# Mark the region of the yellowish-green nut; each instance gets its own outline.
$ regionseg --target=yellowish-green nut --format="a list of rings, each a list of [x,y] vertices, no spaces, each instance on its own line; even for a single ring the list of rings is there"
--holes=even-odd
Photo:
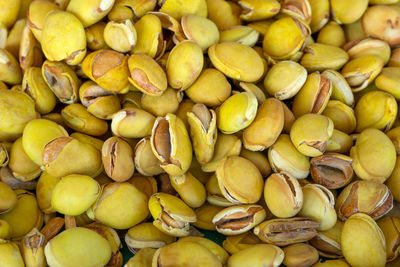
[[[51,199],[51,204],[54,209],[58,212],[66,215],[75,216],[79,215],[85,212],[96,200],[100,193],[100,186],[94,179],[89,176],[85,175],[72,174],[61,178],[54,188]]]
[[[352,147],[350,151],[350,155],[353,159],[352,167],[358,177],[364,180],[371,180],[383,183],[391,174],[395,166],[396,160],[396,151],[394,146],[390,139],[382,132],[373,128],[369,128],[362,131],[358,137],[355,146]]]
[[[197,221],[196,215],[192,209],[188,206],[180,199],[172,195],[164,193],[157,193],[152,195],[148,203],[149,209],[154,219],[153,224],[160,230],[164,232],[169,235],[176,236],[185,236],[189,235],[189,231],[190,223]]]
[[[185,36],[188,40],[192,40],[196,42],[200,47],[204,52],[212,45],[217,43],[220,39],[220,34],[216,25],[213,21],[202,16],[198,15],[190,14],[185,14],[181,19],[181,24],[183,32]]]
[[[379,227],[382,231],[385,237],[386,245],[387,262],[388,261],[392,261],[398,257],[400,251],[398,246],[396,244],[398,243],[400,236],[399,230],[398,230],[400,226],[400,219],[396,217],[389,216],[385,216],[377,222],[377,223]]]
[[[375,83],[378,89],[385,91],[389,93],[395,97],[396,99],[400,99],[400,92],[399,88],[400,84],[400,68],[398,67],[385,67],[387,68],[383,68],[381,73],[377,77],[375,81]]]
[[[111,129],[114,135],[122,137],[131,138],[141,138],[150,135],[153,125],[155,118],[153,115],[141,109],[136,108],[132,107],[122,109],[113,115],[111,126]]]
[[[4,48],[0,48],[0,80],[6,83],[12,84],[12,85],[16,84],[20,84],[22,79],[22,74],[21,69],[17,61],[12,54],[5,49]]]
[[[397,154],[400,154],[400,144],[399,140],[400,136],[400,127],[396,127],[390,130],[386,133],[389,138],[390,138],[394,145],[396,150]]]
[[[264,192],[265,203],[267,204],[268,208],[272,213],[274,215],[280,218],[286,218],[295,216],[299,212],[302,207],[303,203],[303,194],[302,189],[297,179],[288,173],[282,172],[278,173],[275,173],[268,177],[265,183]]]
[[[62,62],[55,62],[47,60],[42,64],[42,75],[44,80],[51,90],[60,101],[65,104],[70,104],[74,103],[78,101],[78,90],[80,83],[80,81],[75,72],[66,64]]]
[[[347,262],[353,266],[385,266],[386,260],[386,254],[385,237],[381,230],[373,219],[364,213],[356,213],[349,218],[344,224],[341,237],[341,245],[344,256]]]
[[[41,68],[37,67],[31,67],[26,69],[23,77],[22,86],[22,91],[28,94],[35,102],[35,106],[36,110],[42,114],[50,113],[54,108],[56,104],[56,98],[55,96],[45,81],[43,77]]]
[[[261,152],[255,151],[251,151],[244,148],[240,152],[240,156],[251,161],[258,169],[263,177],[265,177],[271,173],[271,168],[268,161],[267,155]]]
[[[255,227],[253,232],[264,242],[278,246],[284,246],[296,243],[305,242],[311,239],[317,235],[316,229],[319,225],[319,223],[311,220],[310,218],[296,217],[291,218],[277,219],[272,219],[264,222]]]
[[[103,120],[99,119],[88,112],[86,108],[82,104],[74,103],[76,104],[71,104],[62,109],[61,114],[67,126],[77,131],[91,135],[98,136],[102,135],[107,132],[108,128],[108,124]]]
[[[80,21],[73,14],[62,11],[54,11],[47,15],[44,24],[41,39],[42,49],[48,60],[57,61],[65,60],[68,65],[77,65],[82,61],[86,54],[86,38],[84,29]],[[59,26],[63,24],[63,28]]]
[[[28,25],[26,25],[23,30],[21,36],[19,54],[19,59],[20,65],[23,70],[25,70],[32,66],[35,66],[40,67],[43,61],[42,54],[42,52],[39,44],[36,40],[33,34]]]
[[[317,229],[322,231],[327,230],[333,227],[337,220],[337,216],[334,205],[335,205],[335,200],[333,195],[331,191],[323,186],[318,184],[308,184],[302,187],[303,193],[303,205],[299,213],[300,216],[308,217],[320,224]]]
[[[30,121],[26,126],[23,133],[22,140],[23,148],[25,152],[32,161],[41,167],[43,164],[42,156],[44,148],[47,143],[55,138],[64,136],[64,137],[69,135],[64,128],[56,123],[52,121],[44,119],[36,119]]]
[[[78,0],[70,0],[67,7],[67,11],[75,15],[82,23],[85,28],[94,24],[99,21],[106,16],[111,9],[115,1],[113,0],[93,0],[87,1],[83,3]]]
[[[257,244],[250,247],[242,250],[232,255],[228,260],[228,266],[234,267],[245,266],[280,266],[284,259],[285,255],[283,251],[278,247],[274,245],[268,244]]]
[[[121,266],[123,262],[122,253],[119,251],[122,245],[120,239],[116,230],[112,229],[112,228],[99,223],[94,222],[89,224],[85,224],[84,227],[93,231],[97,233],[107,240],[111,248],[111,257],[109,261],[106,266]]]
[[[183,95],[182,91],[178,91],[169,87],[164,91],[163,91],[161,95],[155,95],[143,94],[141,97],[141,105],[143,109],[155,116],[165,116],[169,113],[176,113],[179,107],[180,102],[182,101]]]
[[[6,50],[10,52],[15,58],[19,57],[19,50],[21,39],[22,33],[24,30],[26,23],[27,25],[27,21],[26,17],[21,19],[17,20],[14,24],[12,28],[11,28],[6,32],[8,35],[6,38],[6,42],[5,46]]]
[[[324,77],[328,78],[332,83],[332,93],[330,99],[334,100],[338,100],[346,104],[347,105],[352,107],[354,104],[354,96],[352,91],[349,85],[346,80],[339,72],[332,70],[326,70],[320,74]]]
[[[215,226],[217,231],[225,235],[236,235],[244,233],[250,230],[263,221],[266,217],[266,212],[264,208],[259,205],[249,204],[247,205],[237,205],[225,208],[219,212],[213,217],[212,221]]]
[[[69,136],[72,137],[83,143],[89,144],[93,146],[98,150],[101,151],[104,141],[99,139],[82,133],[76,132],[73,133]]]
[[[319,258],[319,256],[318,252],[314,247],[307,244],[301,243],[297,244],[290,245],[282,249],[284,253],[285,257],[283,263],[284,265],[288,267],[305,266],[310,266],[317,262]]]
[[[353,145],[353,140],[352,136],[349,135],[338,130],[334,129],[333,132],[332,137],[328,140],[326,152],[335,152],[337,153],[348,154],[348,153]]]
[[[208,49],[208,54],[213,65],[227,76],[234,79],[246,82],[253,82],[257,81],[261,78],[264,73],[264,66],[263,62],[261,58],[255,50],[247,46],[234,42],[227,42],[225,43],[215,44]]]
[[[0,256],[1,260],[0,262],[3,266],[16,267],[24,267],[25,265],[24,261],[20,252],[19,245],[15,242],[8,241],[4,239],[0,239]]]
[[[240,25],[241,26],[233,26],[221,32],[220,42],[235,42],[252,47],[256,44],[259,38],[259,33],[254,29],[248,26],[244,26]]]
[[[231,236],[227,236],[225,240],[223,242],[223,246],[230,254],[234,254],[246,248],[252,247],[253,246],[257,244],[262,244],[262,241],[251,231],[249,231],[243,234]]]
[[[108,14],[108,19],[116,21],[126,19],[131,19],[136,20],[141,17],[145,15],[148,11],[152,11],[155,7],[157,2],[156,0],[143,0],[139,1],[133,0],[125,0],[123,1],[116,1],[111,10]]]
[[[223,30],[231,26],[237,25],[241,24],[240,18],[240,14],[242,10],[238,3],[232,2],[228,2],[221,0],[215,0],[217,1],[210,0],[206,0],[207,4],[208,13],[208,17],[216,24],[219,30]]]
[[[192,1],[186,0],[182,2],[175,0],[167,0],[159,3],[161,6],[160,11],[168,14],[178,20],[184,15],[187,14],[193,14],[198,15],[203,17],[207,17],[207,4],[205,0],[196,0]]]
[[[341,73],[351,87],[353,92],[358,92],[365,88],[374,81],[374,79],[378,76],[382,69],[384,63],[382,58],[374,55],[366,55],[361,57],[350,60],[342,69]]]
[[[256,117],[258,104],[256,97],[252,93],[248,92],[244,92],[237,94],[233,95],[226,100],[220,107],[217,112],[217,121],[218,129],[224,133],[231,134],[239,131],[245,128],[251,124]]]
[[[321,28],[323,28],[328,21],[329,21],[330,13],[330,5],[329,0],[309,0],[309,2],[311,9],[311,17],[310,26],[312,33],[318,32]]]
[[[81,86],[79,90],[79,97],[81,101],[82,105],[86,107],[88,112],[100,119],[104,119],[108,120],[112,119],[113,114],[119,111],[121,107],[119,98],[115,95],[99,86],[92,81],[85,81]]]
[[[257,99],[259,105],[260,105],[266,100],[266,96],[263,90],[258,86],[252,83],[240,82],[238,83],[239,87],[246,92],[249,92],[254,94]],[[234,95],[235,94],[239,91],[234,91]]]
[[[314,43],[307,46],[304,50],[304,54],[301,60],[301,65],[305,67],[309,72],[316,71],[322,71],[328,69],[338,70],[344,65],[345,65],[349,58],[348,54],[342,49],[338,47],[330,45],[319,43]]]
[[[335,189],[343,187],[349,183],[353,177],[353,170],[351,166],[352,160],[350,157],[341,154],[333,153],[327,153],[323,155],[312,159],[311,162],[311,166],[310,170],[312,179],[317,183],[330,189]]]
[[[142,266],[151,267],[152,265],[152,260],[154,255],[156,251],[156,249],[150,248],[142,248],[144,249],[140,249],[136,254],[129,259],[124,266],[127,267],[144,267]]]
[[[45,254],[47,262],[50,266],[59,267],[63,266],[67,267],[78,266],[86,267],[95,266],[105,266],[111,258],[111,248],[107,240],[94,231],[80,227],[76,227],[69,229],[62,232],[50,240],[45,247]]]
[[[270,18],[272,19],[260,20],[262,21],[256,21],[248,24],[246,25],[254,29],[260,34],[260,38],[263,39],[263,37],[266,33],[270,25],[273,23],[274,19]],[[256,48],[261,52],[262,52],[262,49]]]
[[[141,174],[147,176],[157,175],[163,172],[163,170],[160,166],[159,161],[155,156],[152,151],[150,141],[150,137],[145,137],[139,141],[135,147],[134,154],[134,163],[137,171]]]
[[[264,85],[265,89],[269,95],[273,96],[278,99],[285,100],[291,98],[297,94],[302,87],[306,81],[307,77],[307,72],[305,68],[299,64],[293,61],[281,61],[276,64],[268,71],[266,76],[264,80]]]
[[[36,190],[36,194],[38,205],[41,211],[45,213],[45,214],[49,214],[57,211],[51,205],[52,194],[55,187],[60,180],[61,179],[50,175],[45,171],[43,171],[37,183]]]
[[[254,151],[260,151],[264,150],[273,145],[281,133],[283,128],[284,122],[284,114],[283,107],[280,101],[274,98],[269,98],[262,103],[259,108],[253,122],[244,130],[243,135],[243,143],[246,149]],[[219,111],[220,113],[224,105],[224,103]]]
[[[163,55],[166,44],[164,40],[163,42],[162,24],[160,20],[156,15],[152,14],[146,14],[137,21],[134,25],[137,33],[137,41],[135,46],[132,51],[134,53],[143,53],[153,58],[157,58]],[[141,4],[142,5],[153,1],[144,1],[147,3]]]
[[[218,134],[217,139],[214,150],[214,155],[212,159],[207,163],[202,165],[201,168],[204,172],[214,172],[216,169],[219,162],[225,158],[229,156],[238,156],[242,148],[242,143],[240,139],[235,135],[222,134]]]
[[[164,71],[158,63],[153,59],[149,56],[145,54],[132,54],[128,60],[128,65],[130,73],[129,81],[138,89],[144,93],[149,95],[158,96],[162,94],[167,88],[167,77]]]
[[[187,130],[182,120],[173,114],[168,114],[164,117],[158,117],[154,123],[151,135],[151,145],[154,155],[160,160],[161,164],[160,166],[170,175],[182,175],[189,169],[192,159],[192,147]]]
[[[193,41],[183,41],[174,47],[170,53],[168,57],[166,68],[166,72],[169,84],[172,88],[181,90],[185,90],[190,87],[200,74],[201,70],[202,71],[204,59],[202,49]]]
[[[0,239],[2,240],[6,240],[9,236],[10,227],[8,223],[6,221],[2,220],[0,220]]]
[[[12,173],[14,177],[22,181],[28,181],[32,180],[36,178],[40,175],[41,171],[40,166],[34,163],[28,156],[23,149],[22,138],[18,138],[13,144],[10,151],[10,158],[8,166]]]
[[[310,113],[322,114],[327,105],[332,92],[332,82],[327,78],[323,76],[317,72],[308,75],[306,82],[296,96],[295,96],[292,108],[293,113],[297,118],[305,114]]]
[[[165,233],[161,231],[150,222],[147,222],[136,225],[128,230],[125,236],[125,241],[129,249],[133,250],[145,248],[159,248],[174,242],[176,238]]]
[[[343,28],[337,23],[338,22],[332,21],[326,25],[322,28],[318,34],[317,42],[323,44],[330,45],[338,47],[342,47],[346,42],[346,39],[345,34]]]
[[[198,78],[185,92],[190,99],[197,103],[204,104],[208,106],[219,106],[230,96],[231,92],[231,86],[224,75],[220,71],[210,68],[206,68],[208,69],[203,70]]]
[[[357,126],[356,131],[361,133],[364,129],[371,128],[375,128],[383,131],[387,131],[391,128],[395,121],[397,116],[398,107],[395,98],[391,95],[387,93],[380,91],[373,91],[366,94],[359,99],[355,108],[355,114],[357,122]]]
[[[42,160],[44,169],[51,175],[57,177],[61,177],[72,174],[80,174],[95,177],[102,172],[101,152],[93,146],[89,144],[81,142],[78,140],[71,137],[64,136],[55,138],[48,142],[44,147],[42,154],[43,155]]]
[[[203,237],[195,236],[187,236],[189,237],[184,237],[179,239],[179,242],[190,242],[197,243],[205,247],[213,253],[218,259],[221,263],[222,264],[226,264],[227,261],[229,257],[229,255],[225,250],[225,249],[209,239]]]
[[[27,12],[27,22],[30,28],[36,39],[40,42],[41,42],[42,38],[42,33],[45,21],[47,15],[53,11],[57,11],[61,10],[55,3],[48,1],[44,0],[41,0],[37,1],[33,1],[29,6],[29,8]]]
[[[221,267],[222,265],[220,259],[207,247],[198,242],[198,240],[193,241],[181,241],[173,243],[158,249],[155,253],[153,257],[152,266],[158,266],[156,265],[167,266],[182,266],[193,267],[198,266]]]
[[[217,134],[216,121],[217,118],[215,113],[211,108],[210,110],[203,104],[195,104],[191,111],[187,112],[188,122],[190,126],[190,135],[192,139],[193,145],[193,149],[195,153],[197,160],[200,164],[205,164],[209,162],[212,158],[214,154],[214,149],[217,138]]]
[[[145,193],[148,198],[150,198],[154,193],[158,192],[157,185],[157,180],[154,178],[150,176],[143,176],[136,174],[133,177],[127,181],[132,184],[138,189],[142,192]]]
[[[11,141],[17,139],[22,133],[24,129],[26,124],[30,121],[36,118],[35,104],[31,97],[24,93],[20,91],[16,90],[0,90],[0,106],[4,107],[0,110],[0,140],[5,141]]]
[[[189,172],[185,173],[186,174],[175,176],[170,176],[171,186],[177,191],[179,195],[185,203],[189,206],[193,208],[197,208],[203,205],[206,199],[206,190],[203,184],[195,177]]]
[[[350,24],[347,24],[343,25],[346,36],[346,38],[348,42],[356,40],[361,40],[368,37],[363,28],[361,19],[358,20]]]
[[[330,100],[327,105],[322,114],[328,117],[333,121],[335,129],[336,129],[348,134],[352,133],[356,128],[356,118],[353,109],[342,102],[337,100]]]
[[[8,212],[14,208],[17,204],[17,196],[15,192],[6,184],[2,182],[0,182],[0,214]]]
[[[336,208],[339,219],[345,221],[352,215],[359,212],[369,215],[373,219],[377,220],[389,212],[393,206],[393,197],[387,186],[375,181],[355,181],[346,187],[339,195],[336,202]]]
[[[272,0],[268,0],[264,1],[258,0],[242,0],[238,2],[238,3],[242,9],[242,14],[241,12],[240,18],[246,21],[254,21],[263,20],[272,17],[278,13],[279,13],[281,6],[282,5],[278,2],[280,1]]]
[[[281,60],[289,58],[298,52],[303,46],[304,42],[308,35],[310,35],[311,31],[308,25],[304,22],[298,19],[290,17],[284,17],[272,23],[268,29],[264,37],[263,42],[263,50],[265,55],[277,60]]]
[[[210,177],[206,183],[207,196],[207,200],[210,204],[222,207],[226,207],[233,206],[234,204],[226,199],[222,193],[219,187],[218,180],[215,174]]]
[[[148,216],[149,210],[147,206],[148,198],[144,193],[140,191],[133,185],[127,182],[121,183],[113,182],[115,183],[109,183],[102,186],[101,194],[93,205],[87,212],[87,214],[90,218],[115,229],[127,229],[132,227],[144,220]],[[124,206],[124,209],[119,208]]]
[[[196,214],[197,220],[196,222],[192,223],[195,227],[205,230],[210,230],[215,231],[216,229],[215,225],[212,222],[212,220],[217,213],[218,213],[225,208],[221,206],[212,205],[212,204],[205,203],[205,204],[198,208],[194,210]]]
[[[312,13],[311,6],[308,0],[285,0],[281,2],[281,10],[280,12],[285,15],[300,19],[304,21],[308,24],[310,23]]]
[[[400,14],[400,10],[397,6],[391,5],[376,5],[368,8],[362,18],[362,26],[366,34],[373,37],[386,41],[392,47],[397,47],[400,43],[399,26],[395,23],[397,19]]]
[[[106,24],[105,22],[99,22],[89,27],[85,28],[87,47],[92,50],[96,50],[105,49],[107,46],[103,35]]]
[[[377,39],[370,38],[366,38],[361,40],[354,40],[349,42],[343,47],[350,57],[352,59],[360,57],[367,55],[374,55],[382,58],[385,66],[388,63],[391,53],[390,47],[388,43],[384,41]]]
[[[0,214],[0,219],[5,221],[10,225],[9,238],[12,240],[19,240],[34,228],[41,228],[43,221],[43,215],[39,209],[37,203],[35,196],[31,193],[25,190],[17,189],[15,193],[17,197],[17,202],[15,207],[10,211],[6,213]]]
[[[137,108],[141,108],[141,101],[142,93],[138,91],[131,91],[127,93],[122,95],[119,95],[121,104],[123,108],[132,107]]]
[[[325,116],[316,114],[306,114],[297,119],[294,123],[291,129],[290,134],[290,138],[294,145],[303,155],[313,157],[322,155],[326,150],[327,145],[328,141],[332,135],[334,127],[332,120]]]
[[[400,175],[399,170],[400,172],[400,160],[397,158],[395,167],[391,175],[386,182],[387,187],[389,188],[393,196],[394,200],[399,201],[400,197],[400,185],[399,181]]]
[[[128,79],[129,75],[128,62],[128,57],[121,53],[111,50],[104,49],[102,50],[98,50],[87,55],[82,64],[82,69],[85,75],[86,75],[100,86],[106,90],[115,93],[122,94],[128,92],[129,88],[129,83]],[[107,64],[103,63],[107,61]]]
[[[361,18],[364,13],[367,9],[368,5],[368,0],[357,0],[350,3],[344,0],[330,0],[331,8],[331,12],[333,20],[340,24],[349,24],[354,22]]]
[[[236,156],[230,156],[219,162],[216,172],[219,188],[226,199],[231,202],[237,204],[243,203],[244,204],[256,203],[261,198],[263,187],[264,186],[262,177],[257,167],[250,161],[242,157]],[[248,177],[246,180],[240,179],[244,176]]]
[[[290,129],[291,129],[293,124],[296,119],[293,113],[289,108],[284,102],[281,102],[283,107],[283,112],[285,119],[285,120],[283,123],[283,132],[286,133],[290,133]]]
[[[268,157],[271,167],[274,172],[283,172],[288,173],[298,179],[303,179],[307,177],[309,173],[310,165],[308,157],[300,153],[291,142],[289,135],[285,134],[281,134],[275,143],[269,148],[268,153]]]
[[[1,9],[0,16],[0,23],[4,24],[5,28],[10,28],[14,23],[18,16],[22,1],[20,0],[9,2],[7,0],[3,0],[1,1],[0,2],[0,11]]]
[[[111,137],[104,142],[102,150],[102,159],[105,171],[110,178],[117,182],[123,182],[129,179],[133,174],[135,169],[133,157],[133,153],[132,149],[129,144],[120,138],[116,137]]]
[[[137,34],[134,26],[131,21],[132,20],[126,19],[128,20],[116,21],[109,21],[105,27],[103,34],[105,43],[112,49],[119,52],[124,53],[131,51],[134,47],[137,41]]]

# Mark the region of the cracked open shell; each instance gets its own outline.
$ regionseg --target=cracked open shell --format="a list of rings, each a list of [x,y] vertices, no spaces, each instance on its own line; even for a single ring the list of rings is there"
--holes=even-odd
[[[155,227],[169,235],[176,236],[185,236],[189,235],[189,231],[190,223],[196,221],[197,219],[195,212],[180,199],[172,195],[164,193],[157,193],[152,195],[148,203],[149,209],[154,219],[153,223]]]

